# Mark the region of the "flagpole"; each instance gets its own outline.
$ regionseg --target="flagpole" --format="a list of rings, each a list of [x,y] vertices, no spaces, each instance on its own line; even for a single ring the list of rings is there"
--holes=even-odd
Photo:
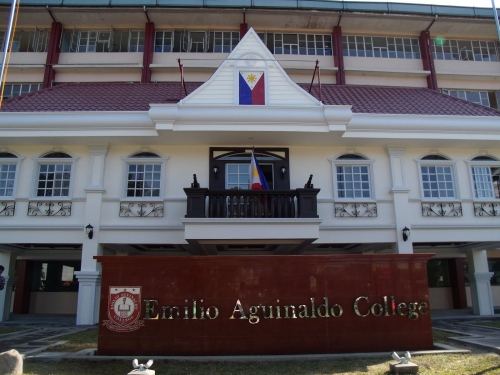
[[[498,18],[497,9],[496,10],[495,0],[490,0],[492,1],[492,5],[495,19],[497,31],[498,36],[500,42],[500,26]]]
[[[5,35],[4,48],[1,67],[0,76],[0,84],[1,88],[0,93],[0,109],[2,105],[4,89],[10,55],[12,49],[13,33],[13,29],[15,29],[15,21],[17,17],[17,12],[20,0],[12,0],[11,12],[9,19],[9,23],[6,36]]]

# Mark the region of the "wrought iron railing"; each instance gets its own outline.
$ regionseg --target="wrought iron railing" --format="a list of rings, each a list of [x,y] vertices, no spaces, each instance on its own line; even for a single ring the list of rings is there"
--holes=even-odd
[[[317,218],[317,195],[320,189],[309,188],[290,190],[213,190],[202,188],[184,188],[187,196],[187,211],[186,218]]]

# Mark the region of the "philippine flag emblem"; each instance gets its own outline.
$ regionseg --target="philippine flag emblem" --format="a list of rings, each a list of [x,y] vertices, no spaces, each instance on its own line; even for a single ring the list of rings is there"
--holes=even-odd
[[[254,71],[248,72],[239,72],[239,105],[265,105],[265,94],[264,75],[263,71],[259,72]]]

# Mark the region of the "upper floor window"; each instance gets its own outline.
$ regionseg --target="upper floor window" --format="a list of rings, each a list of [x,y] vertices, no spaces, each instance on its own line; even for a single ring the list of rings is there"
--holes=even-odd
[[[35,194],[36,197],[70,197],[72,188],[72,178],[75,159],[66,153],[62,152],[51,152],[40,158],[35,159],[37,175],[36,181]]]
[[[239,42],[239,32],[223,31],[193,31],[185,29],[182,31],[157,31],[155,34],[155,52],[203,52],[230,53]]]
[[[367,36],[343,36],[343,55],[346,56],[369,57],[392,58],[420,59],[420,52],[418,38],[377,37]]]
[[[6,84],[4,88],[3,99],[6,99],[15,97],[26,94],[32,92],[37,91],[41,89],[42,85],[41,83],[23,83],[19,84]]]
[[[228,189],[250,189],[250,175],[251,149],[239,148],[211,148],[210,173],[209,188],[217,190]],[[276,149],[260,149],[256,148],[254,152],[260,166],[270,189],[275,190],[290,190],[290,183],[288,171],[289,167],[288,154],[288,149],[274,148]]]
[[[434,59],[441,60],[451,60],[474,61],[498,61],[497,43],[494,41],[482,41],[460,40],[449,40],[441,38],[432,39]]]
[[[486,106],[490,106],[489,95],[488,97],[488,92],[484,91],[476,91],[454,90],[449,90],[443,89],[442,92],[448,95],[469,101],[475,103],[480,104]]]
[[[18,171],[20,160],[17,156],[9,152],[0,152],[0,198],[13,198],[17,182]]]
[[[469,163],[472,179],[474,195],[475,199],[500,199],[500,161],[488,156],[480,156],[472,159]]]
[[[15,31],[12,43],[12,52],[47,52],[50,36],[50,29],[37,29],[33,30],[19,30]],[[7,34],[7,30],[0,30],[0,51],[4,51],[5,44],[5,39]]]
[[[440,155],[429,155],[422,158],[418,161],[420,171],[422,195],[425,198],[446,199],[457,198],[455,183],[455,175],[454,162]]]
[[[367,199],[373,199],[373,196],[371,180],[371,166],[373,161],[369,160],[364,157],[357,154],[345,154],[335,159],[330,159],[333,169],[335,197],[338,199],[358,199],[362,200]]]
[[[264,33],[260,32],[258,35],[264,43],[273,54],[309,55],[333,55],[332,38],[330,34],[307,34],[285,33]]]
[[[106,30],[74,30],[64,30],[61,42],[61,52],[142,52],[144,47],[144,30],[116,30],[112,29]]]
[[[139,152],[125,159],[126,177],[125,198],[159,198],[163,196],[165,163],[167,159],[163,158],[152,152]]]

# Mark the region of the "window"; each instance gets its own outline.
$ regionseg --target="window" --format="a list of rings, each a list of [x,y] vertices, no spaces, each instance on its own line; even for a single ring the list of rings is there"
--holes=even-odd
[[[420,171],[422,195],[424,198],[443,199],[453,199],[457,198],[454,181],[455,179],[454,162],[447,159],[439,155],[428,155],[418,161]]]
[[[6,84],[4,88],[3,99],[7,99],[23,95],[32,92],[37,91],[41,89],[42,85],[41,83],[23,83],[21,84]]]
[[[479,199],[500,199],[500,162],[492,157],[484,156],[472,158],[469,164],[471,172],[473,189],[474,193],[474,198]]]
[[[163,196],[164,166],[166,158],[162,158],[156,154],[151,152],[139,152],[125,159],[126,177],[125,198],[135,199],[140,198],[155,199],[159,199]]]
[[[343,36],[343,55],[346,56],[367,57],[390,58],[420,59],[420,53],[418,38],[405,38],[383,37],[361,36]]]
[[[357,154],[346,154],[334,159],[329,159],[332,163],[334,180],[334,189],[336,199],[357,200],[370,200],[374,198],[373,196],[371,180],[371,166],[373,162]]]
[[[0,197],[4,199],[7,198],[13,198],[15,191],[20,160],[17,156],[11,153],[7,152],[0,152]]]
[[[203,52],[228,53],[232,51],[239,42],[239,32],[223,31],[191,31],[186,29],[183,31],[157,31],[155,34],[155,52],[191,52],[196,53]]]
[[[294,34],[272,33],[258,33],[258,35],[271,52],[275,54],[309,55],[333,55],[332,40],[331,35],[327,34]]]
[[[251,149],[239,148],[211,148],[210,173],[209,188],[214,190],[233,189],[250,189],[250,175]],[[278,148],[272,149],[256,148],[254,152],[270,189],[275,190],[290,190],[289,172],[288,149]],[[280,172],[283,169],[285,173]],[[218,171],[215,174],[214,170]]]
[[[475,103],[490,107],[490,103],[489,99],[488,92],[484,91],[475,91],[453,90],[449,90],[443,89],[442,92],[448,95],[455,97]]]
[[[429,288],[444,287],[450,287],[451,285],[450,280],[449,263],[448,259],[432,259],[427,262],[427,268],[428,282]]]
[[[479,61],[498,61],[497,47],[497,43],[493,41],[448,40],[443,38],[432,39],[434,59],[441,60]]]
[[[63,152],[52,152],[40,158],[35,159],[36,165],[36,177],[35,198],[45,197],[50,198],[50,197],[67,198],[71,197],[72,183],[72,177],[75,159]]]
[[[154,51],[157,52],[172,52],[173,44],[172,45],[173,37],[173,33],[170,31],[157,31],[155,34],[155,47]]]
[[[90,52],[142,52],[144,48],[144,30],[116,30],[112,29],[108,30],[80,30],[74,29],[72,30],[64,30],[61,42],[61,52],[79,52],[83,53]]]
[[[36,29],[29,31],[23,30],[19,30],[15,31],[12,43],[12,52],[47,52],[50,36],[50,29]],[[0,30],[0,51],[4,51],[4,46],[6,45],[5,40],[7,34],[7,30]]]

